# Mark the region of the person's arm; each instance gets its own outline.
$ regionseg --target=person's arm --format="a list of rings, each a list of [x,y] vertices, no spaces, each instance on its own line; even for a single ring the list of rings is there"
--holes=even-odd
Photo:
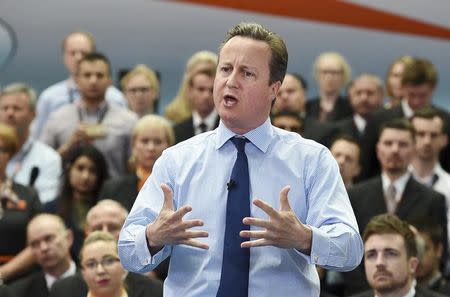
[[[13,258],[8,262],[0,266],[0,279],[4,280],[8,280],[15,277],[28,270],[36,263],[30,248],[26,247]]]

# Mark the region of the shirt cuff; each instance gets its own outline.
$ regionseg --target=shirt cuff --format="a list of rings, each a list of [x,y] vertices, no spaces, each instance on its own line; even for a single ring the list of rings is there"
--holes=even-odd
[[[143,231],[138,233],[136,237],[136,254],[141,265],[146,266],[150,265],[155,266],[162,262],[170,253],[170,247],[166,246],[162,249],[152,256],[149,249],[147,242],[146,233],[146,228],[143,228]]]
[[[312,231],[312,243],[311,247],[310,260],[311,264],[320,265],[318,266],[323,266],[327,265],[330,252],[330,244],[329,239],[326,233],[317,228],[313,226],[309,226]]]

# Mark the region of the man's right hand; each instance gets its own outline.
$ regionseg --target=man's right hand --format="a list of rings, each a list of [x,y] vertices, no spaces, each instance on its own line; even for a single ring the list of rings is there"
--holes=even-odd
[[[208,237],[208,232],[201,230],[188,230],[195,226],[203,226],[203,221],[198,219],[186,220],[182,220],[185,215],[193,209],[188,204],[175,211],[173,204],[173,193],[169,186],[165,184],[161,184],[161,188],[164,194],[164,200],[162,208],[158,216],[155,221],[147,226],[146,231],[146,235],[151,254],[155,254],[166,245],[174,245],[183,244],[203,249],[209,249],[208,245],[197,240],[194,238]]]

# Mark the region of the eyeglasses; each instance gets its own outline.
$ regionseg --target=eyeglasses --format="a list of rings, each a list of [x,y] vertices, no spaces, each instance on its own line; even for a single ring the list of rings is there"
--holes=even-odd
[[[111,256],[104,256],[100,262],[99,262],[96,260],[90,260],[84,263],[83,266],[85,269],[94,271],[93,270],[97,269],[97,268],[99,264],[105,269],[111,268],[115,263],[120,261],[121,260],[117,257]]]
[[[321,75],[325,75],[336,76],[344,74],[342,70],[324,69],[320,69],[319,72]]]
[[[126,92],[130,94],[135,95],[139,93],[142,94],[148,94],[152,88],[150,87],[132,87],[134,88],[130,88],[126,89]]]

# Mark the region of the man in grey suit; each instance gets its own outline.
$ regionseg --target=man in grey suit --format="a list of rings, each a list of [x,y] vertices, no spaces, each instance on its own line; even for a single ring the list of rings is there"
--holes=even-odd
[[[359,297],[434,297],[443,296],[426,289],[415,286],[414,275],[418,266],[419,262],[417,255],[417,248],[415,236],[408,224],[392,214],[384,214],[372,218],[365,229],[363,237],[364,243],[364,260],[366,277],[372,289],[354,296]]]

